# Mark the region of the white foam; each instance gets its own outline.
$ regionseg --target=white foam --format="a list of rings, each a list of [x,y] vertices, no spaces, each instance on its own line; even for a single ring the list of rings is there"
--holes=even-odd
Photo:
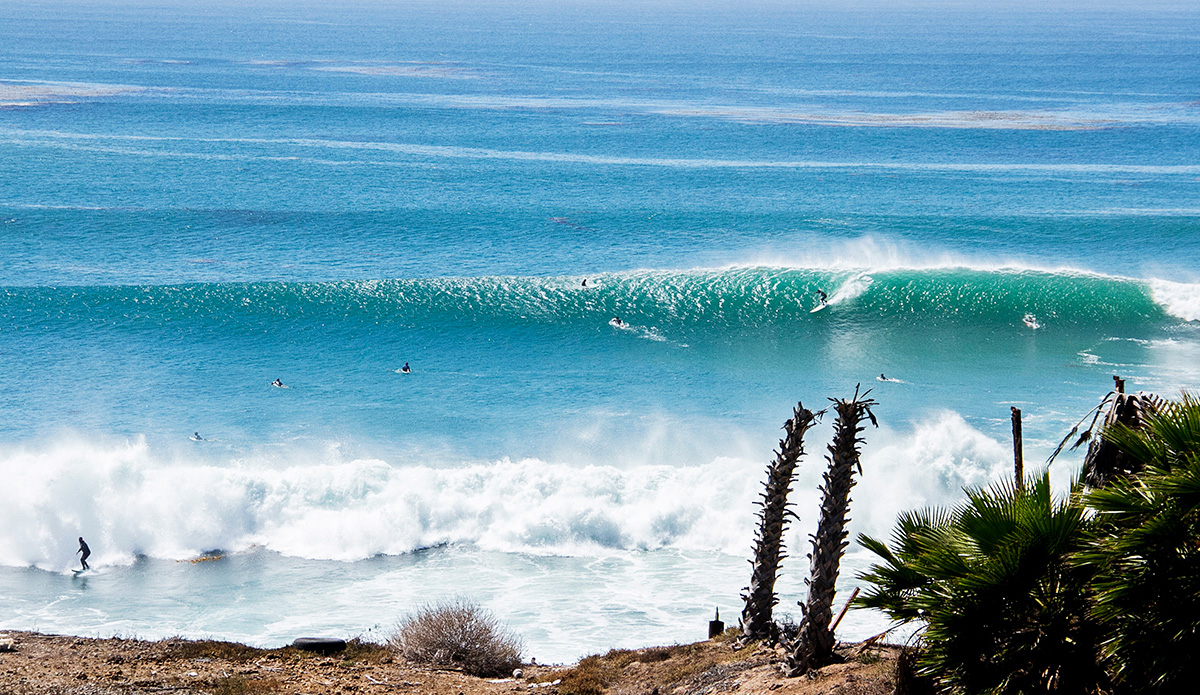
[[[1166,312],[1173,316],[1188,321],[1200,321],[1200,283],[1187,283],[1175,282],[1159,279],[1153,279],[1149,282],[1153,300],[1162,306]]]
[[[484,549],[559,554],[606,552],[631,549],[740,547],[751,515],[754,481],[738,469],[745,463],[721,458],[696,467],[571,465],[531,459],[468,463],[452,468],[418,465],[392,465],[379,460],[342,460],[328,451],[324,460],[279,464],[261,460],[211,462],[163,457],[140,440],[120,445],[90,445],[78,440],[35,451],[25,449],[0,453],[0,472],[8,483],[0,492],[0,564],[61,570],[74,565],[75,536],[83,535],[92,546],[96,565],[131,563],[138,555],[185,560],[215,548],[236,551],[259,545],[284,554],[318,559],[353,560],[450,543],[470,543]]]
[[[816,240],[806,251],[786,253],[759,254],[743,262],[730,263],[718,270],[754,268],[770,268],[846,272],[860,274],[871,272],[947,270],[1012,274],[1035,273],[1084,278],[1095,278],[1130,282],[1131,278],[1102,273],[1075,266],[1050,264],[1017,257],[990,257],[934,248],[927,244],[917,244],[897,239],[889,239],[876,234],[863,234],[856,237],[832,241]]]
[[[860,273],[853,276],[844,282],[837,289],[826,302],[831,305],[835,305],[850,301],[866,292],[874,281],[872,277],[864,273]]]
[[[1011,446],[988,436],[970,424],[960,415],[950,410],[926,415],[911,431],[882,428],[877,432],[867,431],[862,465],[864,474],[855,490],[852,516],[859,521],[858,530],[881,537],[888,535],[900,511],[936,506],[947,507],[962,502],[962,488],[982,486],[1011,474]]]
[[[744,554],[752,536],[754,506],[765,461],[721,457],[688,467],[631,460],[610,465],[545,461],[536,459],[466,462],[455,466],[390,463],[373,459],[347,459],[334,446],[323,452],[289,454],[286,461],[257,457],[213,461],[196,458],[208,454],[188,446],[181,454],[153,451],[144,440],[96,445],[70,438],[39,449],[0,450],[0,528],[0,564],[63,570],[75,565],[76,536],[84,536],[92,547],[96,566],[132,563],[138,555],[183,560],[213,549],[237,551],[259,546],[291,556],[348,561],[445,544],[468,544],[487,550],[563,555],[594,554],[669,548]],[[898,510],[955,500],[962,486],[986,483],[1005,464],[1006,448],[977,431],[954,413],[924,419],[911,431],[886,429],[868,434],[856,513],[874,533],[886,532]],[[822,463],[818,457],[830,426],[826,425],[811,434],[810,452],[794,489],[801,519],[814,519]]]

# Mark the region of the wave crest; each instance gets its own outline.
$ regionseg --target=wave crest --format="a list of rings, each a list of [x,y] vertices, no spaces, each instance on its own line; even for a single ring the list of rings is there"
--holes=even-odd
[[[416,325],[456,322],[474,325],[519,325],[532,323],[601,326],[617,315],[657,333],[657,328],[671,328],[675,336],[716,329],[736,334],[757,329],[804,330],[833,315],[863,323],[954,322],[967,325],[1017,325],[1027,312],[1055,326],[1161,322],[1171,317],[1200,321],[1200,285],[1138,280],[1082,272],[952,267],[861,269],[737,267],[724,269],[676,271],[646,270],[588,276],[589,286],[582,287],[582,277],[478,277],[303,283],[276,283],[60,288],[11,288],[0,295],[0,317],[15,324],[79,322],[166,326],[172,320],[237,325],[300,321]],[[820,292],[829,294],[834,311],[809,316]]]

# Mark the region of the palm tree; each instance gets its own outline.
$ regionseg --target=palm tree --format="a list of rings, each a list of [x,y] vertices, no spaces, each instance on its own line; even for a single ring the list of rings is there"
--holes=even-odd
[[[833,662],[835,641],[830,625],[841,558],[848,544],[846,526],[850,500],[849,493],[854,484],[853,473],[856,468],[861,472],[859,445],[862,441],[859,435],[863,430],[860,424],[864,416],[876,423],[870,409],[876,402],[866,398],[869,391],[860,396],[857,391],[851,400],[833,400],[837,415],[834,438],[829,447],[829,466],[824,475],[821,514],[816,535],[812,537],[811,574],[808,598],[799,630],[788,659],[788,675],[797,675]]]
[[[780,442],[775,461],[767,468],[767,478],[758,516],[760,521],[756,542],[751,581],[743,597],[745,604],[742,616],[742,640],[773,639],[777,637],[777,629],[773,620],[773,607],[779,602],[774,589],[779,562],[784,558],[782,536],[787,526],[789,516],[794,516],[787,501],[797,464],[803,453],[803,436],[817,417],[799,403],[791,419],[784,424],[785,436]]]
[[[1200,401],[1186,393],[1180,401],[1161,404],[1156,412],[1146,415],[1140,429],[1117,424],[1105,430],[1104,438],[1127,456],[1145,467],[1139,475],[1111,480],[1107,487],[1089,492],[1085,501],[1097,511],[1097,532],[1093,543],[1080,557],[1080,565],[1096,570],[1094,615],[1106,625],[1103,655],[1114,676],[1131,692],[1170,693],[1187,691],[1200,677],[1200,663],[1194,658],[1200,647]]]
[[[859,577],[874,585],[857,605],[881,608],[900,623],[925,623],[920,668],[943,692],[967,694],[1098,693],[1107,680],[1098,662],[1098,629],[1089,613],[1087,590],[1090,572],[1069,562],[1071,553],[1083,546],[1088,519],[1078,497],[1055,501],[1051,495],[1047,471],[1018,488],[1012,480],[986,489],[967,490],[968,501],[951,511],[929,511],[903,515],[890,547],[863,535],[859,542],[884,560]]]

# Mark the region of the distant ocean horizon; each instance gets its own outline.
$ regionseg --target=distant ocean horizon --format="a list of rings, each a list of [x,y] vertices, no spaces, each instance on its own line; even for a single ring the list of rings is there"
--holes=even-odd
[[[714,607],[736,624],[764,469],[797,401],[813,409],[870,388],[880,426],[864,432],[863,475],[853,494],[851,531],[886,535],[900,510],[955,503],[962,489],[1011,476],[1010,406],[1023,410],[1026,470],[1035,469],[1121,375],[1129,388],[1173,396],[1200,385],[1200,9],[1180,2],[1149,7],[769,4],[581,4],[465,2],[448,5],[12,4],[0,6],[0,486],[0,628],[96,635],[215,637],[273,646],[313,633],[383,639],[407,611],[451,596],[472,596],[525,638],[528,657],[558,662],[613,648],[703,640]],[[807,438],[778,609],[798,617],[831,418]],[[851,611],[838,636],[863,639],[887,628],[883,615]],[[852,544],[838,587],[847,596],[868,559]],[[1049,469],[1060,493],[1080,466],[1076,451]],[[75,576],[77,536],[91,545],[93,572]]]

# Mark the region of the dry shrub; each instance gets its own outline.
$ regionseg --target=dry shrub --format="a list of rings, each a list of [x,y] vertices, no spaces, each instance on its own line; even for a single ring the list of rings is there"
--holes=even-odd
[[[493,614],[472,601],[461,598],[424,606],[403,620],[389,642],[402,658],[415,663],[460,667],[466,674],[485,677],[508,675],[521,664],[522,640],[502,626]]]

